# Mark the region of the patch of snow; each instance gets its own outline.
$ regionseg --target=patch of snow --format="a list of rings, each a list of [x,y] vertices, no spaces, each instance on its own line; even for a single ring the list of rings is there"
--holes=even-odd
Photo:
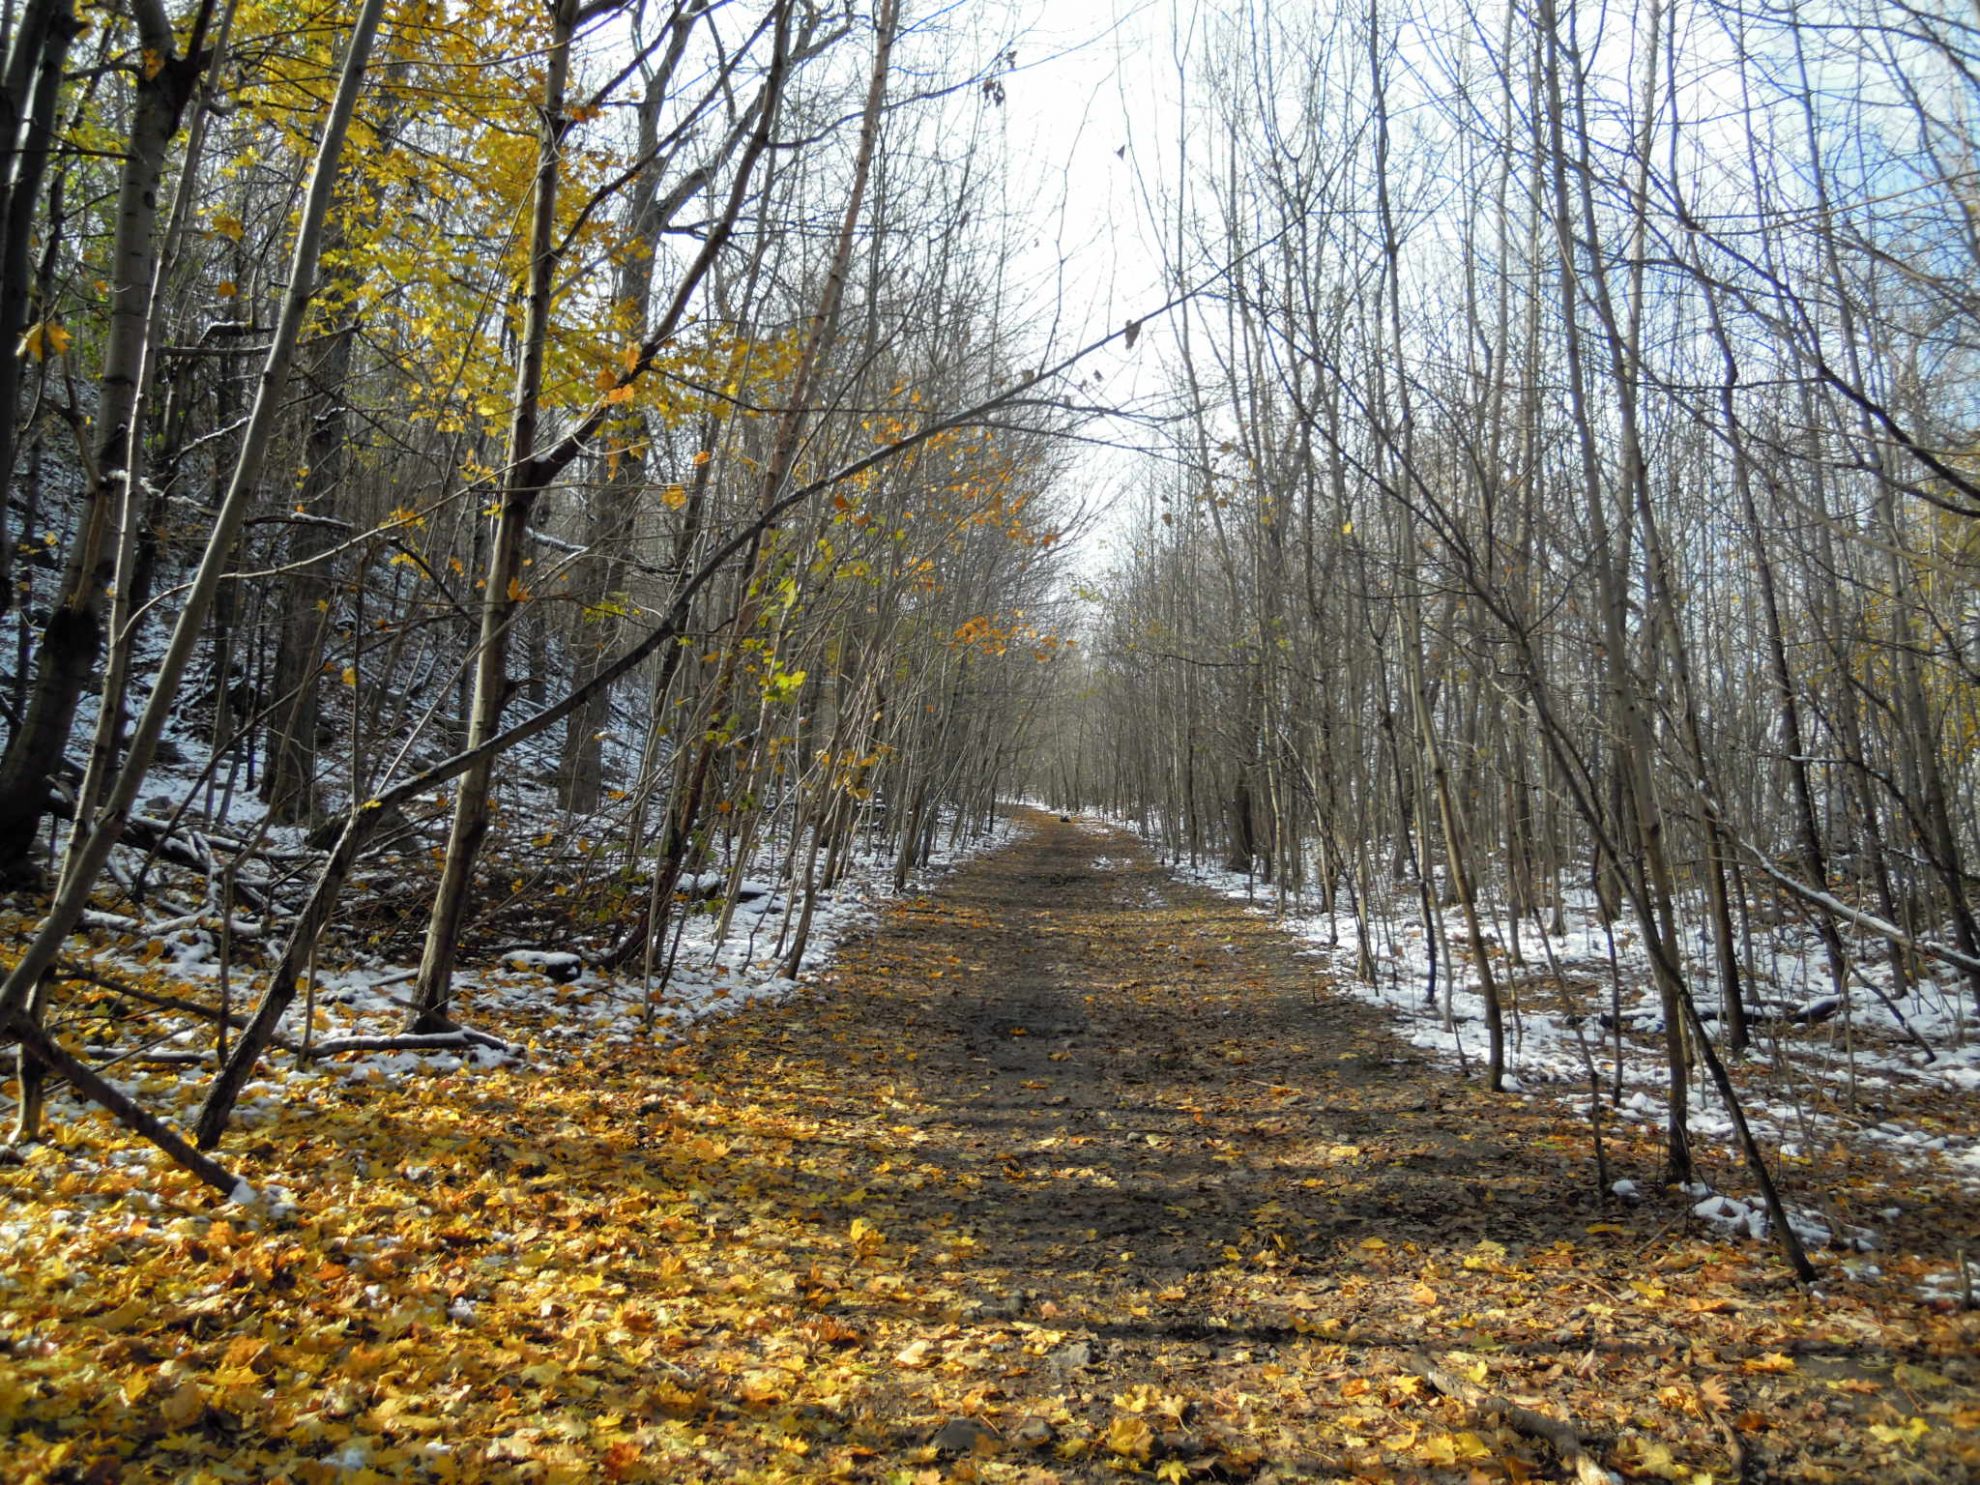
[[[1777,1080],[1782,1057],[1791,1057],[1795,1080],[1811,1076],[1832,1088],[1838,1102],[1904,1090],[1966,1095],[1980,1089],[1980,1043],[1963,987],[1947,971],[1922,979],[1901,995],[1881,944],[1856,943],[1851,983],[1836,1015],[1816,1026],[1754,1015],[1754,1046],[1738,1069],[1750,1128],[1763,1147],[1789,1154],[1845,1136],[1877,1143],[1902,1160],[1930,1164],[1969,1186],[1980,1187],[1980,1137],[1963,1129],[1927,1128],[1895,1118],[1874,1125],[1844,1124]],[[1663,1064],[1663,1017],[1647,955],[1631,923],[1603,924],[1592,892],[1578,887],[1564,892],[1562,933],[1542,936],[1539,923],[1517,925],[1525,965],[1494,957],[1506,1018],[1506,1086],[1531,1092],[1545,1089],[1585,1112],[1591,1067],[1604,1089],[1622,1086],[1621,1105],[1604,1111],[1655,1129],[1667,1120],[1668,1081]],[[1435,974],[1411,884],[1404,884],[1360,922],[1345,893],[1331,914],[1259,877],[1170,860],[1170,874],[1251,904],[1304,944],[1301,952],[1324,963],[1337,990],[1385,1009],[1398,1035],[1446,1061],[1475,1069],[1485,1055],[1484,1004],[1461,932],[1436,945]],[[1756,936],[1749,996],[1792,1013],[1834,998],[1824,947],[1811,927],[1791,922]],[[1714,1145],[1738,1162],[1736,1128],[1709,1082],[1691,1088],[1690,1128],[1700,1149]],[[1714,1015],[1715,956],[1710,932],[1695,915],[1680,935],[1703,1015]],[[1720,1220],[1748,1235],[1765,1234],[1765,1211],[1747,1202]],[[1830,1242],[1829,1225],[1812,1214],[1794,1214],[1794,1225],[1813,1241]],[[1509,925],[1502,910],[1491,912],[1493,941],[1509,946]],[[1852,1227],[1837,1240],[1859,1247],[1875,1239]],[[1156,834],[1142,833],[1159,860],[1171,857]],[[1363,964],[1373,967],[1372,984],[1358,977]],[[1134,832],[1135,822],[1116,819],[1113,827]]]

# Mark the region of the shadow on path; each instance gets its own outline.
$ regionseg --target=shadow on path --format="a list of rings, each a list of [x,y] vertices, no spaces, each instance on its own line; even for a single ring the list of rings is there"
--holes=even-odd
[[[1125,834],[1032,813],[1017,844],[966,866],[931,895],[898,905],[791,1005],[712,1027],[691,1054],[712,1086],[745,1090],[758,1125],[786,1135],[754,1192],[816,1213],[811,1299],[873,1362],[833,1436],[840,1468],[880,1476],[903,1462],[989,1478],[1115,1478],[1121,1469],[1188,1478],[1566,1478],[1557,1450],[1481,1405],[1489,1394],[1574,1424],[1608,1462],[1626,1468],[1753,1479],[1828,1450],[1904,1354],[1857,1332],[1809,1329],[1826,1311],[1785,1284],[1765,1251],[1723,1249],[1676,1211],[1603,1209],[1584,1127],[1550,1101],[1486,1096],[1394,1037],[1376,1009],[1328,992],[1310,957],[1245,905],[1172,880]],[[1615,1171],[1651,1184],[1658,1151],[1613,1129]],[[1792,1401],[1814,1409],[1800,1434],[1765,1422]],[[1827,1359],[1825,1380],[1796,1362],[1797,1348]],[[1425,1376],[1467,1377],[1453,1399]]]

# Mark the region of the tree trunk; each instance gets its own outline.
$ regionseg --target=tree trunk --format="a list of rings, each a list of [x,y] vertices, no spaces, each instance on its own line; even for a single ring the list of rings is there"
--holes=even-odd
[[[0,95],[0,135],[13,160],[0,190],[0,615],[13,603],[12,559],[15,540],[8,510],[19,432],[17,416],[22,358],[15,351],[25,328],[34,273],[32,233],[35,203],[53,139],[54,114],[68,48],[79,30],[72,0],[28,0],[10,43]]]
[[[26,1002],[52,966],[63,941],[81,917],[95,883],[130,817],[239,533],[278,417],[303,319],[312,295],[323,221],[342,148],[385,0],[366,0],[353,25],[335,98],[326,119],[305,197],[283,303],[235,470],[200,564],[162,658],[152,693],[137,723],[126,758],[94,820],[76,819],[61,887],[37,933],[0,989],[0,1023],[31,1047],[46,1037],[25,1013]],[[84,1079],[76,1083],[123,1121],[208,1178],[217,1168],[157,1134],[158,1122],[120,1096],[109,1100],[90,1090],[101,1082]],[[78,1079],[73,1061],[58,1052],[40,1059]]]
[[[544,474],[537,462],[537,434],[554,273],[562,254],[556,242],[556,207],[562,142],[572,124],[566,110],[571,41],[578,15],[577,0],[557,0],[548,49],[529,234],[529,273],[513,394],[513,409],[503,483],[485,578],[466,744],[471,751],[497,732],[509,692],[507,661],[511,629],[529,597],[522,583],[522,550],[532,511],[543,489]],[[493,759],[469,769],[460,782],[440,880],[433,904],[408,1033],[427,1034],[451,1029],[451,982],[471,891],[473,871],[490,823]]]
[[[144,0],[135,7],[143,43],[164,61],[149,77],[140,72],[125,164],[121,174],[111,257],[110,318],[86,467],[89,471],[79,522],[67,555],[59,597],[37,647],[36,672],[25,715],[0,761],[0,882],[33,881],[38,875],[31,861],[51,779],[60,766],[71,735],[76,709],[101,651],[104,606],[117,556],[115,534],[126,503],[127,463],[150,322],[160,184],[168,148],[205,59],[177,55],[171,24],[158,0]]]

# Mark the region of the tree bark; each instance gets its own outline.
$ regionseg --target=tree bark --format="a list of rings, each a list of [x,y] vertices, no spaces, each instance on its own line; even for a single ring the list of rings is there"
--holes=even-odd
[[[245,516],[278,417],[297,340],[313,290],[323,219],[360,84],[385,0],[366,0],[353,25],[334,102],[329,111],[308,186],[289,273],[289,283],[228,492],[158,669],[154,688],[137,723],[123,767],[111,784],[95,820],[75,823],[87,838],[72,848],[62,887],[21,959],[0,988],[0,1020],[15,1021],[31,989],[52,965],[62,942],[81,916],[92,888],[132,812],[165,725]]]
[[[571,41],[577,22],[578,0],[557,0],[548,50],[528,241],[529,269],[513,394],[513,408],[503,483],[484,582],[467,740],[470,751],[498,731],[510,688],[507,669],[510,630],[530,597],[522,583],[522,553],[531,515],[545,485],[545,473],[537,463],[537,437],[554,274],[562,255],[556,240],[556,206],[563,139],[573,124],[566,110]],[[460,781],[440,879],[431,913],[408,1032],[417,1035],[451,1031],[451,983],[478,854],[490,824],[493,759],[469,769]]]
[[[68,746],[78,703],[101,651],[104,606],[115,564],[117,526],[127,498],[128,458],[151,316],[159,193],[167,151],[204,61],[199,55],[179,56],[172,26],[160,0],[139,0],[134,9],[144,47],[162,60],[149,76],[140,68],[125,164],[121,173],[111,256],[110,317],[86,464],[88,475],[79,521],[66,558],[60,594],[37,647],[35,678],[24,717],[0,760],[0,883],[35,880],[32,856],[51,778]]]
[[[14,602],[12,567],[15,538],[8,508],[19,435],[17,415],[22,358],[14,352],[26,325],[34,271],[32,246],[34,207],[52,143],[54,115],[68,49],[79,30],[72,0],[28,0],[10,42],[0,94],[0,134],[13,160],[0,189],[0,615]]]

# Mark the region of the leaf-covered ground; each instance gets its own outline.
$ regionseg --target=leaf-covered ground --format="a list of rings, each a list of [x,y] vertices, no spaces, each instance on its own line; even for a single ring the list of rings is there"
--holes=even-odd
[[[1716,1239],[1680,1197],[1604,1206],[1582,1123],[1556,1101],[1486,1096],[1393,1038],[1374,1009],[1331,995],[1268,922],[1233,902],[1169,880],[1129,838],[1037,817],[1020,843],[964,869],[935,895],[900,904],[800,997],[709,1024],[684,1046],[611,1052],[539,1071],[457,1069],[390,1090],[327,1081],[311,1111],[276,1112],[229,1144],[246,1177],[293,1193],[294,1211],[224,1208],[93,1120],[0,1172],[0,1478],[22,1479],[1086,1480],[1525,1480],[1615,1475],[1678,1480],[1951,1480],[1980,1468],[1980,1316],[1923,1304],[1906,1280],[1972,1238],[1973,1206],[1922,1177],[1864,1166],[1856,1179],[1892,1183],[1881,1276],[1853,1281],[1828,1254],[1818,1292],[1797,1290],[1768,1250]],[[1612,1124],[1612,1169],[1653,1190],[1659,1152]]]

